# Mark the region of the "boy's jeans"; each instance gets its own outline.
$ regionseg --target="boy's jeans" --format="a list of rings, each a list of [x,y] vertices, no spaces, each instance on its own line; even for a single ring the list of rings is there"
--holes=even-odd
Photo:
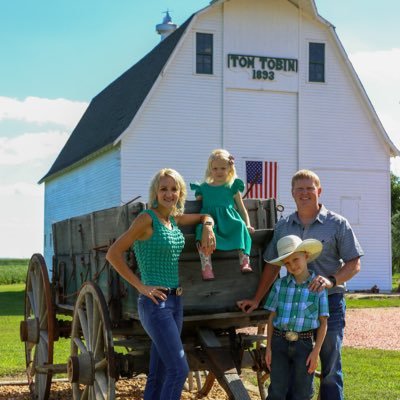
[[[144,394],[144,400],[179,400],[189,369],[180,336],[183,320],[182,297],[170,295],[165,302],[160,302],[157,306],[151,299],[141,294],[138,299],[138,311],[140,320],[144,328],[152,340],[149,371]]]
[[[308,400],[312,397],[313,391],[313,380],[314,374],[309,374],[307,370],[306,360],[313,348],[312,338],[290,342],[282,337],[272,336],[272,352],[271,375],[270,374],[271,383],[268,389],[268,400],[285,400],[290,384],[292,386],[293,400]]]
[[[330,317],[328,319],[328,327],[326,336],[321,349],[320,355],[322,374],[323,375],[320,391],[320,400],[344,400],[343,385],[343,380],[341,356],[341,351],[345,322],[345,312],[346,308],[344,295],[339,293],[328,296]],[[293,391],[290,390],[285,400],[295,400]]]

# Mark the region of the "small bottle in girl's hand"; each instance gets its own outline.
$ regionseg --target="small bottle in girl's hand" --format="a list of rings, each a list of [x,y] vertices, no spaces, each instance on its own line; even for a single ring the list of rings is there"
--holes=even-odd
[[[244,191],[244,182],[237,177],[235,166],[234,158],[227,150],[221,149],[217,149],[212,152],[209,158],[205,175],[205,181],[201,184],[190,184],[191,189],[195,191],[196,199],[203,201],[201,212],[212,216],[215,222],[214,227],[216,239],[216,249],[228,251],[237,249],[239,253],[240,268],[242,273],[251,273],[252,269],[249,263],[249,256],[251,248],[251,238],[249,233],[253,233],[254,229],[251,225],[247,211],[245,207],[240,192]],[[202,225],[198,225],[196,229],[196,240],[201,262],[203,280],[214,280],[214,275],[212,267],[211,257],[204,254],[199,243],[202,233]],[[236,205],[238,212],[235,208]]]

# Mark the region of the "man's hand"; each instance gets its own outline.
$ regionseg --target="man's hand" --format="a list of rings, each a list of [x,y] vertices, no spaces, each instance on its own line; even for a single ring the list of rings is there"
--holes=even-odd
[[[244,312],[246,313],[250,313],[256,309],[258,308],[259,304],[256,300],[252,299],[251,300],[247,299],[243,299],[245,300],[240,300],[236,303],[239,308]]]
[[[308,286],[309,290],[316,292],[320,292],[325,289],[333,288],[333,284],[329,279],[319,275],[318,274],[311,282]]]

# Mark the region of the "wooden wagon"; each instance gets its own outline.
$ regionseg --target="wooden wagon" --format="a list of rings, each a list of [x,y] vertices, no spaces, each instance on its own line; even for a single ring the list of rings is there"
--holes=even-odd
[[[50,282],[48,270],[43,257],[36,253],[30,260],[26,283],[24,319],[20,328],[21,339],[25,344],[26,367],[30,390],[34,399],[44,400],[49,398],[52,375],[67,371],[74,399],[114,399],[116,380],[148,372],[150,341],[139,322],[137,308],[137,291],[118,275],[104,258],[111,243],[128,228],[134,218],[147,206],[143,202],[131,204],[99,211],[55,223],[53,229],[54,255]],[[276,201],[244,200],[252,225],[256,228],[250,257],[254,273],[241,275],[237,252],[215,252],[213,256],[216,281],[202,282],[198,255],[195,246],[194,227],[184,229],[185,246],[180,259],[181,284],[184,290],[184,322],[182,336],[191,372],[188,381],[190,390],[196,384],[199,396],[206,396],[216,379],[230,398],[245,400],[250,398],[240,378],[242,368],[251,368],[256,375],[261,399],[266,397],[266,382],[269,375],[264,360],[263,334],[268,314],[261,309],[247,315],[236,308],[236,300],[254,295],[263,267],[262,251],[272,235],[276,219]],[[61,337],[70,338],[70,356],[63,365],[53,363],[54,343]],[[188,213],[199,211],[200,202],[188,201],[185,208]],[[128,263],[136,273],[137,267],[133,251],[126,254]],[[257,334],[238,333],[238,328],[258,327]]]

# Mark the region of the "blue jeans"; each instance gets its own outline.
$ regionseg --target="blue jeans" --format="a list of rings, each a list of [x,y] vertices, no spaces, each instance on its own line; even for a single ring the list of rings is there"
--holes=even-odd
[[[322,346],[320,354],[322,378],[320,393],[320,400],[344,400],[343,385],[343,378],[341,356],[341,352],[345,323],[345,316],[346,306],[343,294],[338,293],[328,296],[330,318],[328,318],[328,324],[327,333]],[[294,392],[290,390],[285,400],[291,400],[295,399]]]
[[[313,394],[313,380],[314,374],[308,374],[306,361],[313,348],[313,343],[312,338],[290,342],[282,337],[272,336],[272,352],[271,373],[270,377],[271,383],[268,389],[268,400],[285,400],[290,384],[292,387],[293,399],[298,400],[310,400]]]
[[[161,302],[157,305],[150,299],[146,296],[140,295],[138,299],[138,311],[140,320],[145,330],[152,341],[150,356],[150,361],[149,372],[144,393],[144,400],[180,400],[184,383],[188,375],[189,370],[180,335],[183,322],[183,315],[182,298],[178,296],[169,295],[165,302]]]
[[[328,326],[327,333],[320,352],[322,379],[320,393],[321,400],[344,400],[343,387],[343,379],[341,355],[341,351],[345,324],[345,315],[346,307],[344,295],[339,293],[328,296],[330,317],[328,319]]]

